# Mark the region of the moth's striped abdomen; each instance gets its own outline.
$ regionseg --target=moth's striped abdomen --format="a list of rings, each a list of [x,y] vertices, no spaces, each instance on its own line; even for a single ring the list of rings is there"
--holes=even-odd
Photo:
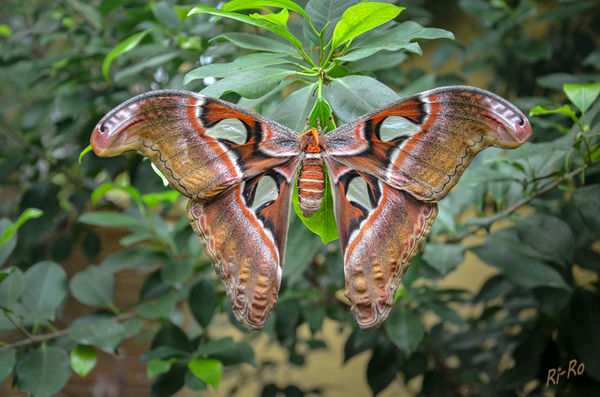
[[[302,162],[301,169],[298,180],[298,195],[299,205],[305,217],[310,217],[319,209],[323,195],[325,184],[325,180],[323,166],[321,157],[319,153],[307,153]]]

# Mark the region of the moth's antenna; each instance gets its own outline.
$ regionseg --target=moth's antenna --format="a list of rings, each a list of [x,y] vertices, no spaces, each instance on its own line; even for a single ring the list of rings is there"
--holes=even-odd
[[[325,127],[322,132],[324,134],[325,134],[329,126],[330,121],[332,120],[332,115],[330,115],[326,124],[325,123]]]
[[[310,122],[309,117],[307,117],[305,118],[306,122],[305,131],[307,131],[308,130],[310,126]]]

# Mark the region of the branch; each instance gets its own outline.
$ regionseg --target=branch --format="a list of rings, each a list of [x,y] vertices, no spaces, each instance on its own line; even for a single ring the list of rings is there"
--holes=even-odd
[[[36,343],[55,339],[69,334],[70,330],[67,328],[50,333],[38,335],[33,335],[26,339],[23,339],[13,343],[5,345],[0,347],[0,351],[12,349]],[[114,317],[114,321],[120,322],[136,317],[136,312],[130,312],[128,313],[124,313],[118,316]]]
[[[475,226],[457,237],[446,240],[446,243],[457,243],[469,236],[474,234],[481,229],[489,227],[494,222],[512,214],[520,208],[530,203],[533,199],[537,198],[554,189],[562,183],[581,173],[595,164],[588,165],[585,165],[570,172],[565,174],[561,177],[550,183],[534,193],[533,195],[526,197],[518,201],[504,210],[488,217],[471,219],[466,221]]]

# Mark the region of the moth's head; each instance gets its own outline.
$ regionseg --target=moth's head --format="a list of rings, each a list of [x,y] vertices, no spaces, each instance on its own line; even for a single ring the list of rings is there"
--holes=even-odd
[[[128,101],[112,110],[102,118],[94,128],[91,138],[91,145],[94,152],[98,155],[104,157],[117,155],[127,151],[136,149],[136,141],[135,132],[139,129],[134,126],[142,121],[143,114],[140,111],[140,107],[139,103]]]

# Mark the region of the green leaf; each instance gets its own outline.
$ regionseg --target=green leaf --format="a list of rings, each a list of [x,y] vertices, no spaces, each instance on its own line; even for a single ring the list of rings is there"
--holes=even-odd
[[[28,220],[38,218],[43,215],[43,211],[36,208],[28,208],[20,215],[18,219],[7,228],[4,231],[1,236],[0,242],[0,246],[6,244],[9,240],[13,238],[20,227]]]
[[[179,31],[182,25],[182,21],[176,11],[174,10],[173,5],[168,2],[164,1],[160,1],[152,7],[152,12],[156,19],[158,20],[170,29],[175,31]]]
[[[600,305],[597,293],[580,289],[579,288],[573,296],[570,306],[570,317],[568,322],[569,332],[572,333],[572,341],[576,357],[585,364],[585,374],[596,381],[600,381],[600,363],[597,358],[597,353],[600,348],[600,333],[594,331],[600,327]]]
[[[0,306],[3,306],[9,309],[16,303],[23,293],[25,282],[24,276],[21,270],[15,266],[7,269],[3,269],[5,276],[0,283]]]
[[[24,275],[26,288],[21,298],[21,301],[25,310],[31,318],[37,321],[44,320],[49,320],[53,321],[55,317],[55,312],[67,295],[67,279],[66,274],[62,267],[56,263],[51,261],[43,261],[37,263],[28,269]]]
[[[573,104],[575,104],[582,113],[585,113],[594,102],[600,93],[600,83],[593,83],[591,84],[564,84],[563,89],[567,96]]]
[[[336,59],[347,61],[355,61],[372,55],[381,50],[394,51],[405,50],[422,55],[422,51],[419,45],[412,41],[420,39],[448,39],[453,40],[454,36],[451,32],[441,29],[424,27],[413,21],[406,21],[390,29],[387,29],[361,42],[353,43],[355,49]]]
[[[566,289],[570,288],[559,273],[551,267],[530,256],[525,255],[520,248],[521,243],[518,238],[514,229],[504,229],[487,236],[484,244],[473,248],[472,251],[482,260],[486,263],[497,268],[510,280],[516,285],[527,288],[544,287],[552,287]]]
[[[148,362],[146,371],[147,375],[147,379],[150,380],[156,376],[165,373],[169,372],[172,366],[172,361],[170,360],[153,359]]]
[[[126,39],[121,42],[111,50],[105,58],[102,65],[102,71],[104,76],[107,81],[110,81],[109,72],[111,65],[113,61],[116,57],[134,49],[148,33],[157,30],[157,28],[151,28],[135,34]]]
[[[287,29],[287,23],[289,16],[287,9],[283,9],[280,13],[274,13],[264,14],[254,13],[249,16],[260,20],[264,20],[280,26]]]
[[[230,32],[219,35],[211,39],[211,41],[222,38],[241,48],[252,50],[263,51],[270,53],[280,53],[280,55],[294,55],[293,47],[290,46],[284,42],[267,37],[261,36],[254,34],[235,32]],[[257,54],[248,54],[251,55],[259,55]]]
[[[323,94],[341,124],[347,123],[372,110],[399,99],[398,94],[383,84],[373,78],[366,76],[351,75],[336,79],[328,86],[323,86]]]
[[[246,23],[255,26],[266,29],[284,38],[294,45],[297,49],[302,50],[302,43],[293,35],[289,31],[271,23],[253,18],[249,16],[232,12],[229,12],[206,6],[199,6],[193,8],[188,14],[188,16],[199,13],[206,13],[214,15],[226,17]]]
[[[276,121],[290,128],[294,131],[302,131],[306,123],[305,120],[306,115],[310,113],[313,108],[316,100],[316,96],[311,94],[315,91],[318,84],[314,83],[293,92],[289,95],[269,114],[267,116]]]
[[[78,13],[82,14],[85,18],[96,30],[100,30],[102,26],[102,16],[95,7],[89,4],[83,3],[78,0],[68,0],[68,2]]]
[[[6,262],[14,250],[16,246],[17,242],[17,236],[16,234],[4,244],[0,244],[0,266]],[[0,221],[0,236],[6,230],[13,224],[10,220],[6,218],[2,218]]]
[[[150,303],[146,303],[138,306],[137,311],[139,315],[143,318],[148,319],[155,319],[168,318],[173,312],[175,308],[177,301],[177,297],[173,295],[163,295],[155,301]]]
[[[3,382],[12,372],[16,361],[15,350],[4,350],[0,352],[0,382]]]
[[[100,266],[108,272],[113,274],[122,270],[149,267],[164,263],[168,258],[162,253],[154,250],[148,247],[144,247],[138,246],[118,251],[108,256],[101,262]]]
[[[10,37],[12,33],[12,31],[10,27],[8,25],[4,24],[0,24],[0,36],[6,37]]]
[[[191,351],[192,347],[187,335],[178,327],[169,321],[165,321],[160,330],[156,333],[151,346],[152,351],[159,346],[168,346],[183,351]]]
[[[94,368],[97,362],[97,354],[95,349],[91,346],[79,344],[71,352],[70,357],[70,361],[71,367],[73,371],[83,378]]]
[[[600,184],[595,184],[582,187],[576,190],[573,196],[573,202],[583,221],[587,226],[596,231],[600,231],[600,200],[597,199],[600,197]]]
[[[252,54],[244,55],[237,58],[232,62],[228,63],[215,63],[199,67],[190,71],[185,75],[183,83],[184,85],[194,80],[209,77],[221,78],[234,75],[256,69],[261,69],[267,66],[289,63],[290,61],[284,58],[285,54],[263,53],[254,53]]]
[[[540,115],[551,114],[555,113],[562,114],[569,116],[573,121],[573,122],[578,123],[578,119],[576,115],[572,110],[569,105],[564,105],[559,108],[555,109],[548,109],[540,105],[539,105],[532,108],[529,113],[529,117]]]
[[[112,182],[106,182],[94,189],[91,196],[91,200],[93,204],[97,204],[101,197],[105,195],[110,192],[115,191],[123,192],[130,196],[132,199],[138,203],[141,203],[141,196],[138,190],[131,186],[123,186],[116,184]]]
[[[207,356],[211,358],[217,359],[225,365],[233,365],[241,363],[247,363],[251,365],[255,365],[254,351],[252,349],[248,344],[234,342],[231,337],[227,337],[221,339],[209,341],[203,344],[196,350],[195,355],[198,356]]]
[[[91,345],[95,346],[107,353],[112,354],[121,341],[126,337],[126,329],[123,324],[113,321],[108,316],[94,315],[85,317],[80,317],[71,324],[70,329],[70,335],[71,339],[80,344]]]
[[[250,70],[226,77],[210,85],[201,91],[202,94],[215,97],[219,97],[225,93],[230,92],[236,92],[242,97],[254,99],[261,97],[277,87],[285,77],[295,73],[295,71],[277,68],[263,68]]]
[[[71,374],[71,370],[67,353],[62,349],[58,347],[43,344],[38,348],[20,356],[16,366],[15,373],[17,387],[22,391],[29,392],[31,397],[48,397],[62,389],[68,380]]]
[[[290,0],[231,0],[222,5],[222,9],[225,11],[234,11],[250,9],[264,9],[264,7],[275,7],[282,8],[285,10],[291,10],[297,12],[303,16],[308,20],[310,20],[304,9],[294,2]]]
[[[139,228],[146,228],[140,219],[126,213],[106,212],[101,211],[97,212],[89,212],[81,215],[78,219],[79,222],[89,225],[111,227],[125,227],[134,229]]]
[[[214,387],[217,391],[220,382],[223,371],[223,365],[220,360],[203,358],[198,358],[188,362],[188,369],[196,376],[200,379]]]
[[[169,190],[169,191],[150,193],[142,195],[142,200],[148,207],[152,208],[158,204],[162,202],[173,203],[181,196],[179,192],[175,190]]]
[[[443,277],[460,265],[464,259],[464,250],[460,244],[438,244],[430,243],[425,245],[424,251],[422,257],[427,263],[437,270]]]
[[[384,325],[388,336],[392,342],[409,356],[413,352],[414,352],[423,339],[425,332],[419,317],[415,312],[403,307],[395,307]]]
[[[84,270],[74,275],[70,282],[70,289],[75,299],[84,304],[91,306],[111,306],[113,301],[115,290],[115,283],[111,272],[99,266],[89,266]]]
[[[341,19],[337,24],[334,31],[332,41],[332,50],[357,36],[389,21],[396,17],[405,8],[385,3],[374,3],[361,3],[348,8],[343,14]]]
[[[87,146],[80,152],[78,159],[78,164],[80,164],[80,166],[82,162],[82,158],[89,152],[93,150],[91,144]]]
[[[202,326],[206,328],[210,323],[218,306],[220,301],[218,292],[215,289],[213,281],[201,279],[190,289],[188,302],[191,312],[198,323]]]
[[[306,221],[309,222],[313,218],[306,218],[301,221],[299,216],[295,217],[291,216],[285,255],[285,270],[282,277],[290,283],[293,283],[301,278],[302,274],[310,265],[314,256],[319,252],[322,247],[321,242],[321,237],[318,233],[314,232],[307,226],[303,226],[302,222]],[[297,214],[301,213],[298,207],[293,206]],[[323,228],[315,228],[319,231]],[[295,200],[297,204],[297,196]],[[311,307],[311,310],[316,308]]]
[[[396,349],[388,342],[374,346],[373,351],[366,368],[366,377],[373,396],[375,396],[389,385],[398,375],[398,363],[402,360],[403,356],[397,353]]]
[[[544,255],[548,257],[549,260],[567,265],[572,260],[575,241],[573,234],[568,224],[556,217],[544,214],[535,214],[527,217],[522,218],[517,221],[516,229],[520,239],[524,243],[532,247]]]

